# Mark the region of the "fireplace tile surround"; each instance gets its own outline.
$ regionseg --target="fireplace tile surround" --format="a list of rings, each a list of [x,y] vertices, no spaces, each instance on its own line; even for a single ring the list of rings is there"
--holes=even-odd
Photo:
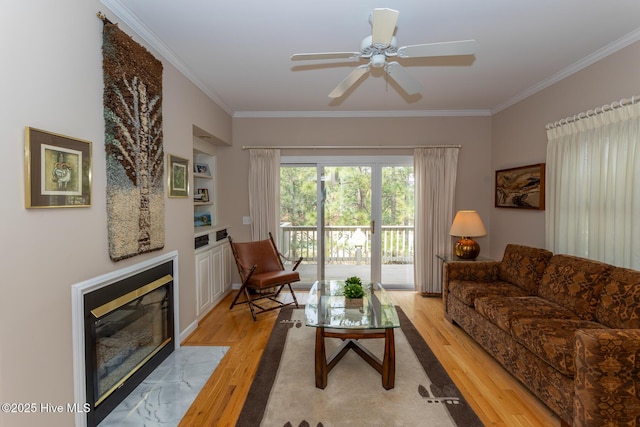
[[[227,351],[229,347],[182,346],[173,353],[165,360],[140,384],[100,423],[98,427],[130,427],[147,426],[170,427],[177,426],[188,409]]]

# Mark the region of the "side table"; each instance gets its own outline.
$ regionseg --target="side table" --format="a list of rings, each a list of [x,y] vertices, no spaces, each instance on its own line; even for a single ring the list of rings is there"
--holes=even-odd
[[[453,254],[436,254],[435,256],[439,259],[444,263],[451,262],[465,262],[488,261],[493,261],[493,259],[481,256],[479,256],[475,259],[472,260],[459,258],[457,255]]]

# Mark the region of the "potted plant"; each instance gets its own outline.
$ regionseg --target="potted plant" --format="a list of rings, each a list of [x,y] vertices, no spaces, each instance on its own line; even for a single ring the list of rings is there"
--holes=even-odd
[[[361,279],[356,276],[346,278],[344,288],[344,295],[346,299],[345,303],[347,307],[352,306],[362,306],[362,297],[364,296],[364,292]]]

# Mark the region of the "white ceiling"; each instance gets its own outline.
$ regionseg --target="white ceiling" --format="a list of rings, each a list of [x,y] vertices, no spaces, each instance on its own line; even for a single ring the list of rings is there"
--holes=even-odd
[[[217,0],[101,0],[116,15],[112,20],[129,26],[231,115],[239,117],[374,115],[419,115],[468,114],[488,115],[497,112],[602,58],[640,39],[640,0],[442,0],[438,1],[402,0],[373,1],[367,0]],[[475,39],[478,45],[475,57],[428,58],[399,60],[408,72],[424,86],[423,93],[408,97],[378,68],[340,99],[332,100],[327,96],[362,60],[290,61],[293,53],[359,51],[361,39],[371,34],[369,16],[375,7],[388,7],[400,11],[396,33],[399,46],[457,40]]]

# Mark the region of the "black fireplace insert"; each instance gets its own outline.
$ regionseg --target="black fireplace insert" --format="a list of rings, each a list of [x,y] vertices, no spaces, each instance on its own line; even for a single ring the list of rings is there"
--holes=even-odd
[[[87,415],[87,426],[95,426],[101,421],[125,398],[165,359],[173,352],[175,346],[173,302],[173,262],[167,262],[116,282],[84,295],[85,343],[86,395],[91,408]]]

